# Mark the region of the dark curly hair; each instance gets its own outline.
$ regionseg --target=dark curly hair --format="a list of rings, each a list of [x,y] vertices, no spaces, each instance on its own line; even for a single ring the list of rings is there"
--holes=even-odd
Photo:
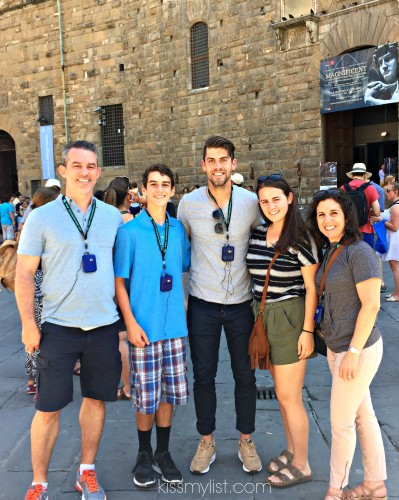
[[[345,220],[345,225],[344,234],[340,241],[343,244],[350,244],[363,239],[359,230],[359,225],[356,206],[346,192],[339,190],[333,190],[333,192],[327,189],[325,193],[322,192],[316,193],[315,197],[309,208],[307,218],[308,225],[310,232],[319,248],[328,247],[329,245],[329,241],[327,237],[322,234],[318,227],[317,218],[317,208],[320,202],[329,199],[336,201],[340,206],[343,212]]]
[[[164,164],[160,163],[154,163],[147,168],[143,174],[142,179],[142,183],[145,188],[147,188],[148,179],[151,172],[159,172],[162,176],[166,176],[170,178],[172,188],[175,187],[175,180],[173,172],[171,171],[169,167]]]
[[[396,58],[397,60],[398,56],[398,48],[396,43],[390,43],[385,45],[379,46],[377,47],[374,52],[373,57],[374,62],[377,67],[379,66],[379,58],[383,56],[388,53],[390,53],[392,57]]]
[[[296,248],[301,242],[309,242],[309,238],[306,225],[302,217],[297,204],[295,194],[292,188],[283,178],[276,180],[268,179],[257,183],[256,192],[259,199],[259,192],[262,188],[269,187],[280,189],[288,199],[289,194],[292,193],[293,199],[292,203],[289,204],[287,213],[285,217],[283,228],[279,239],[275,245],[275,249],[281,252],[286,251],[289,247]],[[260,213],[265,221],[268,225],[272,223],[265,215],[260,204],[259,205]]]

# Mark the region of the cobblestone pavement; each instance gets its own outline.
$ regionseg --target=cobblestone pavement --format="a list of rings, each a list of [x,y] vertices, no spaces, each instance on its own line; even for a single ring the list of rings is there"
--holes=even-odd
[[[134,422],[134,415],[128,401],[120,401],[107,405],[107,420],[97,462],[97,468],[101,481],[107,492],[108,500],[146,499],[251,499],[322,500],[328,484],[330,435],[329,422],[329,402],[330,378],[325,359],[320,357],[309,362],[303,394],[310,421],[310,461],[314,477],[312,482],[286,490],[272,490],[265,484],[266,468],[254,476],[243,472],[237,453],[237,434],[235,430],[233,385],[227,348],[223,341],[217,381],[218,404],[216,440],[217,457],[209,473],[201,476],[190,474],[189,465],[197,444],[194,409],[192,397],[187,406],[177,409],[172,430],[171,451],[176,463],[182,471],[185,482],[175,490],[160,482],[149,491],[140,491],[132,484],[131,473],[137,451],[137,439]],[[31,480],[29,429],[34,410],[32,396],[25,395],[24,352],[20,340],[20,323],[13,295],[1,290],[0,298],[0,499],[22,499]],[[384,359],[372,385],[373,402],[382,430],[388,466],[388,490],[390,499],[399,498],[399,387],[399,304],[382,302],[379,320],[385,343]],[[79,378],[75,377],[75,399],[63,412],[60,433],[50,465],[49,484],[50,500],[69,500],[80,498],[74,488],[74,480],[79,459],[80,436],[78,424],[78,414],[80,403]],[[277,401],[269,398],[268,388],[273,386],[268,373],[258,371],[257,376],[260,398],[257,403],[256,431],[254,440],[264,465],[269,458],[276,455],[284,446],[283,430],[280,419]],[[361,459],[357,450],[351,473],[350,481],[353,486],[362,480]],[[384,270],[390,290],[393,283],[389,268],[385,265]],[[188,372],[191,387],[192,371],[189,363]]]

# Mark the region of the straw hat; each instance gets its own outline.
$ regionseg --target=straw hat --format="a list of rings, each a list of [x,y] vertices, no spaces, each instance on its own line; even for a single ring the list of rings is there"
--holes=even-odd
[[[365,175],[367,180],[368,179],[372,176],[372,173],[368,172],[365,164],[363,163],[355,163],[353,166],[352,170],[346,173],[346,174],[349,178],[353,179],[354,176],[361,176]]]

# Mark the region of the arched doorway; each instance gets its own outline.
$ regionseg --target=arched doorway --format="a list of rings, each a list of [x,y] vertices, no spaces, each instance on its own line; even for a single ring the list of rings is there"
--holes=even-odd
[[[3,130],[0,130],[0,199],[6,197],[15,192],[18,191],[18,181],[16,159],[15,141],[13,139],[8,133]]]

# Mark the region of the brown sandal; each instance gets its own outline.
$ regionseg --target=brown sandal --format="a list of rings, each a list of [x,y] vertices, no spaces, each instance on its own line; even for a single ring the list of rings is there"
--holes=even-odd
[[[284,450],[280,452],[279,456],[271,459],[267,467],[268,471],[273,474],[274,472],[278,472],[284,468],[291,462],[293,458],[293,454],[287,450],[285,448]],[[280,457],[284,457],[288,460],[287,461],[286,463],[282,461]],[[274,470],[271,467],[272,464],[276,465],[278,468]]]
[[[383,488],[385,489],[385,483],[381,484],[374,488],[373,489],[369,488],[362,483],[354,488],[344,492],[343,500],[348,500],[387,500],[387,494],[384,496],[377,496],[376,493],[379,490]]]
[[[341,491],[338,495],[338,493],[332,493],[330,488],[329,488],[325,496],[324,500],[340,500],[344,499],[342,489]]]
[[[273,472],[271,476],[267,479],[267,483],[270,487],[275,488],[279,488],[281,489],[291,487],[300,484],[308,482],[313,480],[312,472],[308,475],[303,474],[300,470],[291,463],[288,463],[281,472]],[[281,481],[279,482],[274,482],[269,479],[274,476]],[[292,477],[289,477],[283,470],[288,470]]]
[[[120,400],[129,400],[131,399],[130,395],[127,395],[124,390],[124,387],[126,386],[122,386],[122,387],[118,389],[117,395],[117,399]]]

